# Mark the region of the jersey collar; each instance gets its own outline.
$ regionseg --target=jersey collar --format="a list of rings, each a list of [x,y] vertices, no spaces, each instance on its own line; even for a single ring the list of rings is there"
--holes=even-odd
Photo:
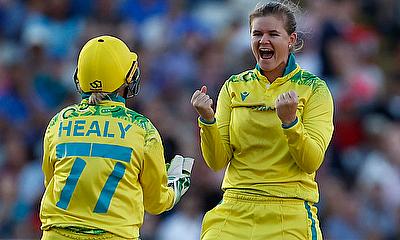
[[[295,55],[292,53],[290,53],[288,59],[287,65],[286,65],[284,73],[282,77],[278,77],[273,83],[280,84],[285,82],[292,77],[300,70],[300,66],[296,63]],[[263,71],[258,64],[256,64],[255,71],[258,78],[264,81],[269,82],[267,78],[263,75]]]

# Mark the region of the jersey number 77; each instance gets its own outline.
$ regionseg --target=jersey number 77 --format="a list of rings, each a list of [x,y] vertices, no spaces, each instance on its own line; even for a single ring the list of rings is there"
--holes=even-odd
[[[75,156],[77,157],[74,162],[69,175],[66,180],[66,183],[61,192],[59,200],[56,205],[61,208],[66,210],[68,206],[79,179],[86,165],[86,161],[81,157],[100,157],[98,156],[129,162],[131,157],[132,149],[125,147],[116,145],[92,143],[63,143],[56,146],[57,158]],[[98,213],[106,213],[109,207],[112,198],[120,180],[121,180],[125,173],[126,167],[123,163],[118,162],[114,165],[114,169],[108,177],[105,184],[102,189],[93,212]]]

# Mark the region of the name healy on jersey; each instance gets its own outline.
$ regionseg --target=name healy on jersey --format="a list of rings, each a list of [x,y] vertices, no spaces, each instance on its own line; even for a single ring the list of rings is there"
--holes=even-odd
[[[76,137],[83,136],[92,136],[112,138],[117,137],[124,139],[127,133],[132,126],[132,124],[127,124],[125,125],[121,122],[108,121],[100,122],[96,120],[92,121],[80,120],[72,120],[60,122],[58,133],[58,137],[65,136],[78,136]],[[117,127],[116,129],[115,124]]]

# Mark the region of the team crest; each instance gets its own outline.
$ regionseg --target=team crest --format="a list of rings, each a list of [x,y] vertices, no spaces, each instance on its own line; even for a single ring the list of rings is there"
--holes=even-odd
[[[96,80],[90,83],[91,89],[92,90],[101,90],[102,88],[102,82],[100,80]]]

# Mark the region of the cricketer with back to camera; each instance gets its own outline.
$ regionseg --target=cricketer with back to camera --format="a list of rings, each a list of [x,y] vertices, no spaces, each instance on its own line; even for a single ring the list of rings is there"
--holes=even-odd
[[[170,164],[165,164],[163,143],[157,129],[148,118],[126,107],[125,100],[139,94],[139,70],[137,54],[131,51],[123,41],[113,36],[100,36],[89,40],[80,51],[74,79],[78,91],[82,97],[82,102],[64,108],[53,117],[49,123],[44,136],[44,150],[42,167],[44,175],[45,192],[42,199],[40,210],[43,234],[42,240],[91,239],[139,239],[139,230],[143,223],[144,212],[159,214],[174,207],[190,186],[190,177],[194,159],[177,155],[172,160]]]

